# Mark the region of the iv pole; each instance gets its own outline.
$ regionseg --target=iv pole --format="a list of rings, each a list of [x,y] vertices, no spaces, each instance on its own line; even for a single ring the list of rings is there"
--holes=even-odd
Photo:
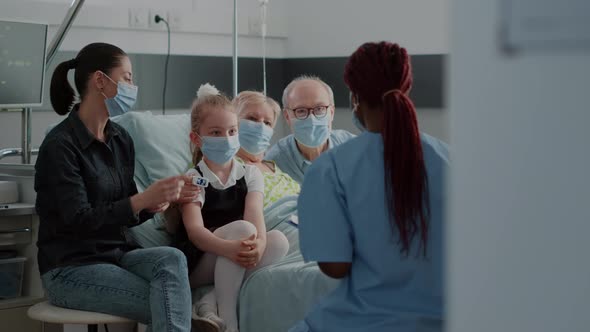
[[[237,96],[238,92],[238,15],[237,0],[234,0],[234,7],[233,16],[234,14],[233,23],[233,59],[232,57],[233,65],[233,97]]]

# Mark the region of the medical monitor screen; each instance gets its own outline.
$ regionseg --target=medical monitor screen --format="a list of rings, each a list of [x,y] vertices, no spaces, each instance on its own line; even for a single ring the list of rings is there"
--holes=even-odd
[[[4,21],[0,21],[0,108],[40,106],[42,104],[47,32],[47,25]]]

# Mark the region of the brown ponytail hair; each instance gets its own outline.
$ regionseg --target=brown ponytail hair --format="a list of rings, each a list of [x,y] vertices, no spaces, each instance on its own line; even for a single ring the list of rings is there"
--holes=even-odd
[[[127,56],[125,52],[116,46],[104,43],[93,43],[84,47],[75,58],[61,63],[57,66],[52,76],[50,88],[50,97],[51,103],[55,112],[60,115],[65,115],[71,110],[75,102],[76,98],[75,92],[70,84],[68,80],[68,72],[73,69],[75,70],[74,77],[75,84],[81,100],[86,96],[89,78],[97,71],[101,71],[108,75],[112,70],[121,64],[121,58]]]

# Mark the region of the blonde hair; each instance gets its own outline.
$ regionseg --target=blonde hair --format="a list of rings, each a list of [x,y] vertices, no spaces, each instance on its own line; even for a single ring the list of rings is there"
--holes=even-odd
[[[281,109],[278,103],[273,99],[267,96],[260,92],[256,91],[242,91],[233,99],[232,103],[235,108],[237,112],[238,116],[247,108],[251,106],[264,105],[268,105],[272,109],[274,117],[273,120],[273,127],[276,123],[281,110]]]
[[[210,111],[222,109],[228,109],[235,113],[231,100],[220,92],[213,86],[209,84],[205,84],[200,86],[199,90],[197,91],[197,95],[191,107],[191,131],[199,135],[200,126],[204,119],[206,114]],[[195,146],[191,144],[193,159],[193,165],[197,165],[201,160],[203,156],[202,152],[199,147]]]

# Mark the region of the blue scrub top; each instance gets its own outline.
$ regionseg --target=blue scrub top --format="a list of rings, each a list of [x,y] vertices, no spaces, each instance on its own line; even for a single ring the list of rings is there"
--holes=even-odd
[[[272,147],[269,150],[265,156],[265,159],[274,161],[281,170],[289,175],[293,179],[300,184],[303,182],[304,175],[311,163],[311,162],[305,159],[297,147],[294,136],[292,134],[281,139]],[[355,135],[345,130],[332,130],[328,141],[329,149],[340,145],[355,137]]]
[[[304,331],[339,332],[353,331],[390,332],[441,331],[443,323],[443,239],[445,190],[444,181],[449,164],[448,145],[425,134],[421,136],[429,187],[430,211],[427,257],[423,257],[419,237],[415,236],[411,252],[407,257],[401,254],[396,228],[392,227],[388,214],[385,196],[383,148],[382,136],[377,133],[366,132],[358,137],[324,154],[314,162],[307,172],[299,199],[299,223],[301,251],[306,261],[331,262],[352,262],[350,275],[344,278],[338,288],[319,302],[303,321],[290,330],[294,332]]]

